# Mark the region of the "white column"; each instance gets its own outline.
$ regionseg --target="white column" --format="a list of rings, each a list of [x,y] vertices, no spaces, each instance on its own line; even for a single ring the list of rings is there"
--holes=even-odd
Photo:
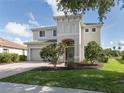
[[[27,58],[29,59],[26,59],[30,61],[31,59],[31,54],[30,50],[32,49],[28,48],[28,57]]]

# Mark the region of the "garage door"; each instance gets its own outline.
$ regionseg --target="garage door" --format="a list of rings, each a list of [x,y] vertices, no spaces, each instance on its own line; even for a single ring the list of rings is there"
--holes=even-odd
[[[42,49],[31,49],[31,60],[34,61],[38,61],[42,60],[40,56],[40,50]]]

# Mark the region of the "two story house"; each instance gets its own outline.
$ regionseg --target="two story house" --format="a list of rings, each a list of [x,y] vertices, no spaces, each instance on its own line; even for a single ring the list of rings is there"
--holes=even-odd
[[[83,23],[82,15],[71,15],[69,16],[57,16],[53,17],[56,22],[57,25],[55,26],[47,26],[34,28],[32,29],[33,35],[33,41],[28,42],[26,43],[28,47],[28,60],[33,60],[31,61],[39,60],[37,61],[42,60],[40,56],[40,50],[44,47],[54,42],[58,42],[56,43],[62,42],[66,43],[68,47],[65,49],[65,53],[63,55],[60,59],[60,61],[64,61],[64,62],[69,60],[70,61],[79,62],[83,60],[84,58],[84,48],[87,44],[87,43],[91,41],[96,41],[99,45],[100,43],[100,32],[102,25],[98,23]]]

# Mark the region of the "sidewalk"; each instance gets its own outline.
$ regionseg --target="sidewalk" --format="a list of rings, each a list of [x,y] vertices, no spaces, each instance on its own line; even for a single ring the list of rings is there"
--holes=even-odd
[[[0,82],[0,93],[102,93],[104,92],[100,92],[90,91],[77,89],[65,88],[50,87],[43,86],[31,85],[22,84],[8,83]]]

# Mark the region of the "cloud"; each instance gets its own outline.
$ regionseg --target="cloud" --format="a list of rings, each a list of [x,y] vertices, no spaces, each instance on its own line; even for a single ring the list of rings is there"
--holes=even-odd
[[[124,41],[122,40],[120,41],[119,41],[118,45],[120,46],[124,46]]]
[[[113,45],[115,43],[112,41],[110,41],[110,45]]]
[[[106,44],[102,43],[101,45],[104,46]]]
[[[31,35],[31,33],[29,31],[29,25],[25,24],[21,24],[14,22],[9,22],[5,25],[4,29],[7,33],[18,36],[25,37],[30,37]]]
[[[40,26],[40,25],[36,19],[32,12],[31,12],[27,15],[29,16],[29,20],[28,23],[33,26]]]
[[[30,12],[29,15],[30,19],[35,21],[36,20],[32,12]]]
[[[57,11],[57,1],[55,0],[44,0],[44,2],[45,2],[52,8],[53,14],[54,16],[63,15],[64,15],[64,13],[59,11]]]
[[[19,38],[18,37],[13,40],[15,41],[13,42],[18,43],[23,45],[23,41]]]

